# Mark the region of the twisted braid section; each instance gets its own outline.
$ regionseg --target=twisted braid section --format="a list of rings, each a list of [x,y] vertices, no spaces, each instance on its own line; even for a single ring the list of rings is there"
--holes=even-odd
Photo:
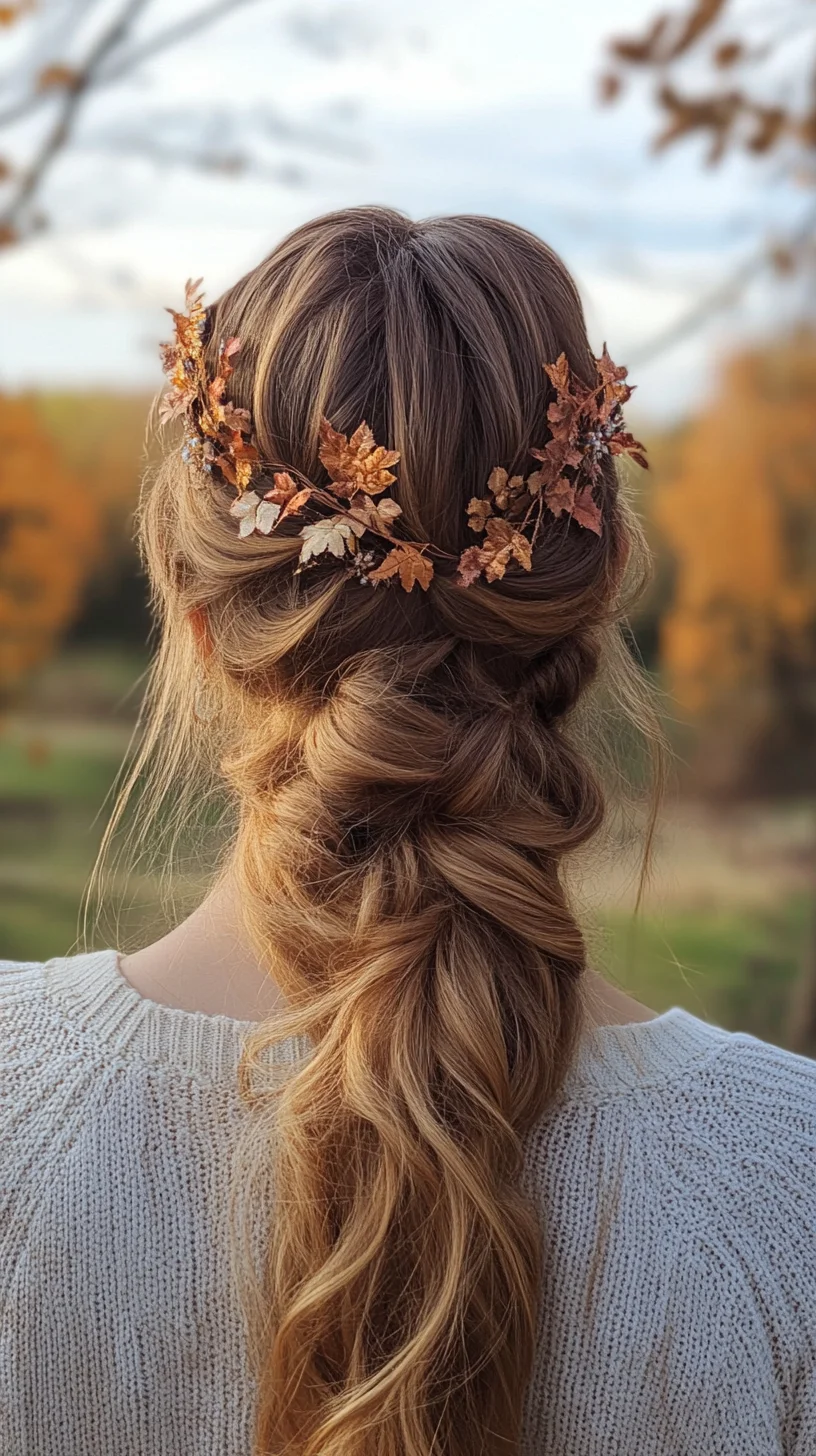
[[[306,1034],[313,1051],[282,1088],[267,1081],[268,1030],[257,1033],[248,1055],[246,1079],[275,1149],[275,1201],[261,1318],[271,1346],[261,1391],[257,1450],[319,1456],[428,1456],[428,1452],[515,1451],[519,1437],[520,1392],[531,1368],[539,1287],[540,1221],[518,1187],[524,1137],[555,1093],[568,1066],[579,1024],[577,986],[585,961],[584,942],[561,882],[561,858],[593,835],[603,817],[601,789],[561,723],[594,669],[597,654],[591,640],[563,644],[526,669],[511,691],[473,647],[449,637],[402,654],[373,651],[348,664],[327,696],[305,711],[294,752],[290,706],[225,766],[248,809],[236,858],[254,928],[291,1008],[287,1029]]]

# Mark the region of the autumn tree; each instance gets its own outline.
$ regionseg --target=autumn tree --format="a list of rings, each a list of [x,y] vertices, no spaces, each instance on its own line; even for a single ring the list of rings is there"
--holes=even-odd
[[[662,626],[663,659],[677,701],[703,727],[703,768],[723,786],[759,786],[769,791],[816,789],[816,334],[806,332],[770,347],[742,352],[726,365],[717,395],[688,431],[676,474],[661,485],[655,504],[656,517],[676,562],[675,598]]]
[[[10,699],[31,669],[47,658],[78,610],[89,567],[99,544],[99,516],[82,480],[69,472],[45,430],[32,399],[0,397],[0,662],[0,701]]]
[[[804,333],[798,340],[736,358],[726,373],[720,395],[692,430],[683,467],[658,502],[665,528],[677,554],[676,601],[663,626],[664,649],[676,692],[705,728],[701,758],[710,779],[802,792],[816,787],[816,605],[816,504],[814,337]],[[752,162],[757,185],[786,183],[784,207],[767,208],[763,233],[731,272],[640,352],[652,358],[709,322],[713,313],[736,303],[750,284],[771,268],[812,282],[816,251],[816,9],[815,0],[777,0],[759,7],[743,0],[688,0],[656,11],[641,33],[615,36],[607,45],[600,97],[609,104],[639,82],[650,88],[659,120],[651,140],[655,152],[696,141],[705,164],[713,168],[738,155]],[[816,890],[802,970],[790,1007],[787,1039],[796,1049],[816,1055]],[[810,317],[809,297],[801,290],[802,304]]]

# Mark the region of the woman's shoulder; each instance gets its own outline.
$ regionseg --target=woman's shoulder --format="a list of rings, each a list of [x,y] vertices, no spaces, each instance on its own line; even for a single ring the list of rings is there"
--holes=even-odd
[[[52,1022],[60,1019],[60,1007],[51,994],[51,984],[61,965],[68,967],[89,959],[81,956],[71,956],[58,960],[15,960],[0,958],[0,1045],[6,1066],[9,1053],[16,1049],[20,1051],[32,1040],[42,1051],[54,1049],[48,1035]]]
[[[566,1091],[586,1100],[604,1101],[622,1093],[652,1093],[689,1114],[727,1110],[737,1098],[745,1121],[753,1112],[759,1119],[770,1114],[779,1101],[798,1105],[802,1114],[811,1118],[816,1114],[816,1061],[752,1033],[728,1029],[676,1005],[660,1015],[636,1024],[597,1027],[584,1041],[566,1085]]]
[[[700,1206],[718,1201],[731,1209],[778,1205],[804,1210],[812,1228],[816,1223],[816,1061],[747,1032],[727,1030],[675,1007],[655,1019],[628,1026],[597,1028],[583,1043],[560,1094],[531,1139],[529,1162],[537,1178],[548,1183],[548,1159],[555,1145],[563,1145],[565,1158],[574,1160],[580,1181],[594,1174],[602,1183],[611,1160],[634,1189],[649,1198],[658,1184],[665,1190],[665,1207]]]
[[[83,1168],[91,1179],[102,1164],[119,1169],[120,1181],[139,1176],[139,1161],[132,1152],[149,1127],[152,1158],[158,1141],[200,1149],[191,1162],[204,1166],[218,1136],[228,1143],[240,1103],[236,1073],[239,1026],[146,1002],[120,975],[117,951],[104,949],[38,962],[0,960],[0,1184],[9,1191],[6,1208],[0,1198],[0,1265],[4,1249],[4,1220],[19,1233],[32,1209],[51,1195],[62,1179]]]
[[[768,1158],[793,1156],[805,1177],[816,1186],[816,1060],[754,1034],[742,1031],[723,1031],[712,1055],[690,1070],[687,1093],[682,1084],[677,1088],[667,1087],[667,1097],[675,1120],[685,1113],[691,1122],[699,1119],[701,1127],[719,1134],[718,1143],[748,1161],[764,1152]]]
[[[752,1112],[759,1116],[769,1116],[776,1101],[781,1099],[798,1109],[810,1127],[816,1113],[816,1061],[811,1056],[802,1054],[746,1031],[724,1032],[717,1068],[725,1083],[739,1089],[745,1114]]]
[[[525,1187],[545,1211],[552,1241],[580,1282],[581,1270],[601,1262],[610,1291],[628,1288],[632,1299],[660,1298],[675,1307],[692,1330],[709,1308],[711,1325],[733,1333],[752,1328],[764,1351],[780,1351],[785,1370],[794,1370],[803,1352],[816,1346],[816,1062],[756,1036],[716,1027],[676,1008],[668,1016],[630,1027],[606,1028],[585,1047],[570,1092],[533,1134],[525,1161]]]

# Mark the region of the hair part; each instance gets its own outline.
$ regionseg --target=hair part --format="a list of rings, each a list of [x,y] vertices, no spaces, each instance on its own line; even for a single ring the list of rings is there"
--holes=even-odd
[[[656,740],[655,717],[619,625],[644,572],[645,548],[610,461],[604,480],[601,537],[553,517],[541,533],[530,570],[464,589],[439,572],[426,593],[369,588],[324,566],[294,577],[298,528],[237,540],[227,488],[195,479],[172,451],[145,483],[139,528],[162,632],[132,784],[153,766],[148,812],[208,767],[229,787],[238,816],[226,870],[238,886],[252,944],[283,992],[288,1011],[252,1032],[241,1077],[252,1112],[238,1158],[233,1216],[259,1381],[255,1456],[427,1456],[517,1452],[541,1298],[541,1213],[520,1190],[525,1140],[560,1090],[582,1029],[586,944],[565,884],[565,859],[595,837],[605,814],[597,737],[584,727],[586,705],[601,692],[639,730]],[[401,457],[397,494],[409,532],[457,553],[468,544],[465,505],[496,465],[524,470],[531,442],[546,441],[551,388],[541,367],[564,351],[575,374],[591,380],[594,368],[576,288],[559,259],[534,235],[497,219],[463,216],[414,223],[386,208],[353,208],[298,228],[211,308],[209,338],[241,336],[233,398],[252,411],[263,471],[287,467],[319,480],[318,420],[349,433],[363,418]],[[206,621],[208,686],[221,708],[213,725],[196,724],[191,686],[202,664],[192,614]],[[285,1038],[301,1051],[293,1066],[275,1055]]]

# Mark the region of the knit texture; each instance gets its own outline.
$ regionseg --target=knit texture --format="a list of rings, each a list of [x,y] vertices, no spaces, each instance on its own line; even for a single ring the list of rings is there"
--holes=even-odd
[[[526,1399],[524,1456],[813,1456],[816,1451],[816,1063],[744,1034],[730,1033],[675,1007],[650,1022],[587,1031],[561,1094],[528,1141],[523,1180],[540,1210],[546,1262],[537,1361]],[[115,952],[107,951],[39,964],[0,964],[0,1452],[19,1456],[250,1456],[254,1392],[241,1313],[230,1273],[227,1195],[232,1151],[244,1111],[234,1075],[247,1023],[159,1006],[142,998],[122,977]],[[284,1042],[276,1055],[290,1061],[304,1047]]]

